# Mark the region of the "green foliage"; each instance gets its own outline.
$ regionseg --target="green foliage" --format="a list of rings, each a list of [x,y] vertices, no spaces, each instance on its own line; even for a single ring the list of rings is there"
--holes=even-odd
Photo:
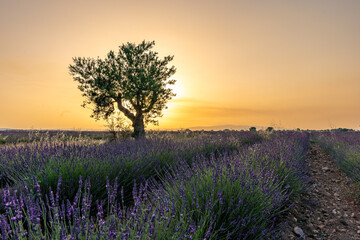
[[[7,140],[6,141],[7,137],[6,136],[4,137],[0,136],[0,146],[2,144],[6,144]]]
[[[353,132],[356,130],[344,128],[336,128],[338,129],[334,129],[331,131],[338,132]]]
[[[256,132],[256,127],[250,127],[249,130],[250,131]]]
[[[275,129],[273,127],[269,127],[265,130],[268,132],[271,132]]]
[[[355,169],[359,169],[360,163],[360,153],[357,149],[355,150],[352,149],[345,145],[343,146],[339,145],[341,146],[336,146],[333,151],[336,153],[332,156],[336,156],[337,163],[342,170],[344,171],[351,177],[357,181],[360,182],[360,178],[359,171],[355,171]],[[339,149],[342,148],[341,150]]]
[[[133,122],[134,131],[139,125],[143,130],[143,125],[149,123],[157,124],[156,118],[162,116],[162,111],[166,106],[167,101],[176,95],[166,86],[175,84],[175,80],[168,79],[176,72],[175,66],[167,67],[168,63],[173,60],[173,56],[167,56],[162,59],[158,58],[158,53],[151,50],[156,42],[143,42],[138,45],[131,43],[122,44],[119,48],[119,52],[110,51],[107,55],[105,59],[82,58],[78,57],[73,58],[74,64],[69,67],[70,73],[79,84],[78,87],[86,99],[83,103],[84,106],[91,104],[95,105],[92,116],[97,120],[101,118],[108,119],[114,112],[116,107],[128,118]]]

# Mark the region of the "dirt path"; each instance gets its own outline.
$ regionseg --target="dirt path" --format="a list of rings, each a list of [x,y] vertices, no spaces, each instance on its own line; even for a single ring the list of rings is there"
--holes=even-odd
[[[285,217],[287,224],[282,235],[283,239],[302,239],[298,234],[294,233],[294,228],[299,227],[304,232],[306,239],[352,240],[360,240],[360,201],[353,194],[360,194],[359,190],[347,175],[336,166],[330,156],[325,153],[323,149],[318,145],[312,144],[307,161],[310,171],[311,182],[313,189],[309,194],[303,196],[295,205]]]

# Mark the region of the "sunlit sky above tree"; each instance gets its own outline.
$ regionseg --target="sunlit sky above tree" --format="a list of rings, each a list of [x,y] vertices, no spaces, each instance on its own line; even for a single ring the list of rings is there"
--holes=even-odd
[[[104,57],[111,50],[117,50],[122,43],[156,40],[155,49],[160,56],[176,55],[172,63],[178,69],[173,78],[178,80],[174,89],[178,96],[168,103],[168,107],[160,121],[159,129],[171,129],[230,125],[271,126],[286,128],[319,129],[343,127],[360,129],[360,1],[355,0],[249,1],[230,0],[218,1],[118,1],[102,0],[52,1],[0,0],[0,128],[73,129],[104,129],[104,123],[90,118],[91,110],[82,108],[81,94],[69,73],[68,67],[72,62],[72,57]]]

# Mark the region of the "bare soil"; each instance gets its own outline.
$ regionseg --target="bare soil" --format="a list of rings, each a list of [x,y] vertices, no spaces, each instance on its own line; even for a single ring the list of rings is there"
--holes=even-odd
[[[308,153],[307,163],[310,170],[311,184],[311,188],[309,192],[301,197],[284,217],[283,221],[287,223],[282,234],[282,239],[304,239],[294,232],[295,227],[301,228],[305,235],[305,239],[354,240],[360,240],[360,195],[359,187],[341,170],[336,166],[333,159],[317,144],[312,144]]]

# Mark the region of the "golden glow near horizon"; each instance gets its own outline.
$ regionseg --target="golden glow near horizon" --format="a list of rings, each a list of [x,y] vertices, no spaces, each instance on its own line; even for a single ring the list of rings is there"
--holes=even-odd
[[[80,107],[83,100],[76,84],[68,73],[68,67],[72,62],[72,57],[103,57],[124,42],[156,41],[155,49],[160,56],[175,55],[172,64],[178,69],[173,78],[177,80],[174,91],[178,94],[168,105],[158,127],[148,126],[155,129],[170,129],[219,126],[274,126],[286,128],[321,129],[340,127],[360,129],[360,14],[360,1],[351,0],[305,1],[237,1],[233,0],[217,1],[84,1],[12,1],[0,0],[0,128],[75,129],[105,129],[104,122],[90,118],[91,110]]]

